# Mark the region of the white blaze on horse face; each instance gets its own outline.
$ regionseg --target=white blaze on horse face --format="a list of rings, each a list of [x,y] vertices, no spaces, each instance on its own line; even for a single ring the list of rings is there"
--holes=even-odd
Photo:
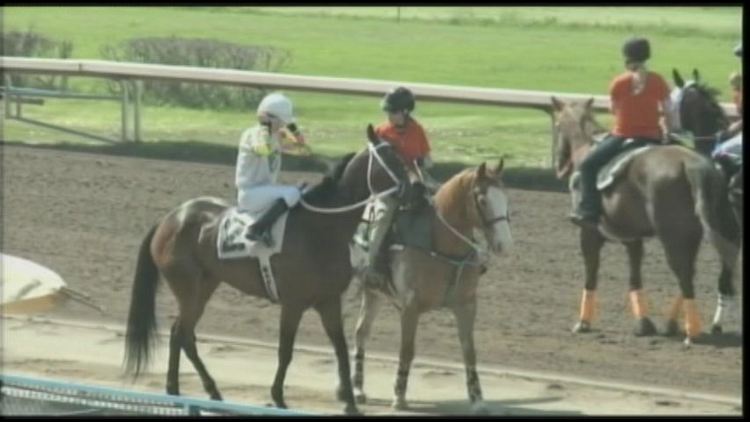
[[[509,217],[509,210],[507,197],[501,189],[490,185],[486,193],[488,211],[485,216],[486,219],[491,220],[501,216]],[[492,232],[492,239],[487,239],[491,244],[492,249],[495,253],[499,253],[511,247],[513,243],[510,226],[508,218],[494,222],[489,230]]]

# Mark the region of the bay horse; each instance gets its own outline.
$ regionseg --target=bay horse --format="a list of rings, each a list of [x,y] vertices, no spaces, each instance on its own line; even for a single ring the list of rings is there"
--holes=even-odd
[[[379,139],[370,125],[367,129],[369,147],[356,155],[351,154],[341,161],[333,173],[303,195],[302,205],[290,209],[281,252],[271,257],[281,309],[277,372],[270,392],[276,407],[286,408],[283,387],[288,366],[291,362],[296,332],[303,313],[311,307],[317,311],[338,359],[338,398],[346,402],[345,413],[358,413],[350,381],[350,366],[342,319],[341,296],[350,283],[352,270],[350,260],[349,243],[359,222],[364,207],[373,194],[389,189],[390,193],[407,181],[406,171],[390,144]],[[178,369],[182,350],[197,370],[205,390],[213,400],[222,400],[221,394],[198,355],[194,330],[211,295],[222,281],[248,295],[266,297],[258,260],[254,258],[219,260],[217,253],[217,233],[222,216],[230,210],[229,204],[217,198],[199,197],[188,201],[172,210],[151,228],[143,240],[139,251],[126,332],[125,357],[126,371],[136,376],[148,364],[156,328],[155,298],[159,276],[163,276],[177,300],[179,313],[171,328],[169,344],[169,361],[166,384],[167,394],[179,395]],[[343,207],[334,214],[320,212],[317,208]]]
[[[716,89],[709,86],[703,82],[697,69],[693,69],[693,79],[686,82],[677,70],[673,69],[672,75],[675,86],[671,95],[677,124],[678,128],[690,132],[694,141],[694,147],[700,154],[709,157],[715,145],[715,134],[719,131],[728,127],[729,121],[723,109],[718,102],[716,98],[719,93]]]
[[[602,193],[603,215],[598,227],[580,228],[580,243],[586,274],[579,319],[573,332],[589,332],[592,323],[600,252],[606,239],[622,242],[626,247],[630,264],[630,296],[633,313],[637,320],[635,335],[652,335],[657,332],[647,313],[645,298],[642,292],[641,263],[643,252],[643,239],[656,236],[663,245],[669,267],[677,278],[681,292],[667,316],[667,335],[677,334],[677,317],[681,307],[685,308],[685,342],[688,346],[701,332],[701,321],[695,305],[693,281],[695,261],[704,232],[709,236],[721,259],[722,265],[717,288],[725,306],[717,310],[714,328],[721,327],[725,307],[737,308],[733,278],[739,251],[740,233],[728,203],[723,177],[707,158],[688,148],[678,145],[665,145],[652,148],[634,157],[617,182]],[[557,137],[556,141],[557,157],[556,168],[558,177],[563,180],[576,170],[593,143],[594,134],[602,128],[595,120],[592,108],[593,98],[584,102],[575,101],[567,103],[552,97]]]
[[[488,257],[487,251],[476,243],[472,234],[475,229],[482,232],[490,249],[497,255],[511,246],[512,238],[509,224],[508,203],[501,180],[503,165],[502,158],[496,166],[489,166],[485,163],[458,173],[441,186],[434,196],[434,207],[427,207],[427,213],[433,213],[427,230],[431,232],[431,246],[430,250],[407,245],[399,250],[389,249],[390,273],[388,287],[377,288],[362,282],[360,311],[356,329],[355,368],[353,378],[355,396],[361,404],[367,400],[363,389],[365,346],[378,312],[387,299],[400,310],[401,336],[398,370],[394,390],[393,408],[398,410],[408,407],[405,397],[409,372],[415,353],[415,337],[420,314],[428,311],[448,307],[455,316],[465,366],[468,395],[474,411],[480,413],[485,411],[480,384],[477,372],[473,333],[477,307],[477,290],[479,278],[485,269],[484,263]],[[365,265],[367,253],[359,248],[360,266]]]

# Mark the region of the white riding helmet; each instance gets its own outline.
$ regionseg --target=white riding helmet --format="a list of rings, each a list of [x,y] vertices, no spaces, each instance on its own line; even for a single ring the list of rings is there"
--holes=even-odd
[[[293,114],[293,106],[291,101],[284,95],[280,93],[271,93],[263,98],[257,109],[257,116],[271,116],[280,119],[285,126],[295,121]]]

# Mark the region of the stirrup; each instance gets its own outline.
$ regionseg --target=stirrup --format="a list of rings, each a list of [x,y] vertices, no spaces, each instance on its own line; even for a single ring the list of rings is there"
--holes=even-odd
[[[598,229],[598,217],[594,217],[593,215],[584,215],[577,213],[571,213],[569,216],[570,221],[582,228],[587,228]]]
[[[255,233],[251,230],[249,230],[246,235],[246,238],[251,241],[261,242],[268,247],[273,247],[273,241],[270,230],[265,230],[259,233]]]

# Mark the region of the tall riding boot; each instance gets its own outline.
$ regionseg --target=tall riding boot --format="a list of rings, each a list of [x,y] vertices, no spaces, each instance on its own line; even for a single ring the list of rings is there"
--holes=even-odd
[[[246,237],[248,240],[261,241],[268,247],[272,247],[271,229],[275,220],[289,209],[284,199],[281,198],[276,200],[254,224],[250,226],[247,232]]]
[[[376,222],[369,245],[368,256],[368,261],[367,282],[373,285],[381,284],[383,280],[387,275],[387,256],[384,250],[385,240],[390,229],[391,223],[397,204],[389,204],[381,218]]]

